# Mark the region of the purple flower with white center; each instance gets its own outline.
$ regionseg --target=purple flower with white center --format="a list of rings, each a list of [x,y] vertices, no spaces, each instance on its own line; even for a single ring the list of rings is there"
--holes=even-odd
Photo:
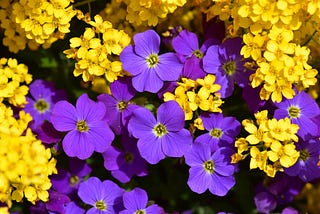
[[[53,109],[51,119],[53,125],[56,130],[64,132],[68,131],[62,142],[64,152],[70,157],[77,157],[80,159],[86,159],[90,157],[94,151],[102,153],[110,146],[114,138],[114,135],[107,123],[103,120],[106,110],[105,105],[101,102],[95,102],[89,98],[87,94],[83,94],[78,99],[75,107],[67,101],[60,101],[56,103]]]
[[[296,147],[297,151],[300,151],[300,156],[298,160],[294,165],[289,168],[285,168],[284,171],[287,174],[291,176],[296,176],[298,175],[301,180],[305,182],[309,182],[315,179],[320,177],[320,167],[318,166],[320,151],[320,140],[318,139],[311,139],[308,141],[301,141],[296,144]]]
[[[104,162],[104,166],[106,169],[111,171],[112,176],[119,180],[120,182],[125,183],[129,182],[134,175],[141,176],[146,176],[148,173],[147,166],[147,162],[141,157],[137,147],[137,142],[135,138],[127,136],[129,134],[124,134],[121,139],[123,150],[112,146],[107,149],[107,151],[103,153]]]
[[[86,162],[87,161],[76,159],[78,158],[70,158],[69,161],[69,170],[62,169],[58,169],[58,174],[55,174],[51,176],[52,188],[57,191],[61,193],[68,194],[71,198],[75,192],[78,188],[80,183],[83,181],[86,176],[90,174],[92,170]]]
[[[116,184],[109,180],[106,180],[102,182],[96,177],[90,177],[88,180],[80,184],[78,192],[78,195],[84,203],[93,206],[86,212],[92,214],[112,214],[117,213],[121,210],[123,210],[122,199],[123,194],[125,190],[122,189]]]
[[[169,101],[160,105],[157,112],[157,119],[147,108],[139,108],[135,110],[129,122],[128,127],[129,132],[139,140],[137,145],[141,156],[151,164],[155,164],[166,157],[181,157],[190,147],[192,143],[192,137],[189,131],[184,128],[185,117],[184,112],[177,102],[173,101]]]
[[[105,118],[108,123],[113,131],[118,135],[120,135],[124,127],[126,127],[133,110],[139,106],[130,103],[130,100],[136,95],[136,90],[132,86],[131,81],[131,77],[124,77],[117,80],[110,84],[110,88],[112,95],[106,94],[102,94],[97,97],[98,101],[100,101],[104,103],[106,107],[106,111]]]
[[[33,123],[31,126],[32,130],[34,130],[45,121],[52,122],[50,117],[52,109],[55,103],[61,100],[66,99],[66,93],[62,90],[55,90],[53,83],[38,79],[31,83],[29,87],[31,97],[26,96],[27,102],[24,108],[24,112],[30,113],[33,119]]]
[[[182,72],[182,76],[195,80],[198,78],[204,78],[206,74],[202,67],[202,60],[209,46],[214,44],[218,44],[218,42],[212,39],[205,41],[203,45],[199,49],[199,44],[197,34],[193,33],[186,30],[182,30],[172,41],[172,45],[174,49],[177,53],[179,57],[184,63],[183,71]]]
[[[194,143],[191,150],[185,154],[185,158],[186,164],[190,166],[189,173],[188,185],[192,191],[199,194],[203,193],[208,189],[213,194],[218,196],[222,196],[226,195],[229,190],[233,187],[235,183],[235,179],[233,175],[235,170],[235,166],[231,164],[231,156],[234,152],[230,149],[225,147],[219,149],[212,153],[208,145],[201,143]]]
[[[222,113],[203,113],[199,116],[202,120],[204,128],[209,132],[201,135],[196,138],[194,142],[199,142],[209,144],[212,152],[216,150],[220,147],[225,147],[234,148],[233,142],[236,136],[240,133],[241,127],[241,123],[235,119],[237,118],[231,117],[224,117]]]
[[[252,73],[244,67],[244,63],[246,62],[240,54],[240,51],[243,45],[242,40],[240,37],[225,40],[221,45],[213,45],[209,47],[203,59],[203,67],[206,72],[216,75],[216,83],[221,85],[220,94],[221,94],[221,98],[225,98],[231,96],[234,90],[234,83],[241,87],[245,87],[249,82],[249,75]]]
[[[156,93],[162,88],[164,81],[174,81],[178,80],[182,70],[182,65],[179,60],[177,56],[173,53],[167,53],[159,55],[160,42],[160,38],[158,34],[153,30],[148,30],[144,32],[136,34],[133,38],[134,42],[134,45],[130,45],[125,48],[120,55],[120,60],[121,60],[123,69],[129,72],[133,77],[132,82],[133,86],[137,91],[141,92],[146,91]]]
[[[134,213],[139,214],[159,214],[164,213],[162,208],[157,205],[158,204],[153,204],[149,206],[147,206],[148,201],[148,197],[146,192],[143,189],[139,188],[135,188],[129,192],[124,193],[123,196],[123,201],[125,209],[126,210],[121,211],[120,214],[130,214]]]
[[[279,109],[275,109],[274,116],[277,119],[287,118],[286,117],[290,118],[291,122],[299,125],[299,129],[297,135],[301,137],[303,140],[307,140],[313,137],[316,137],[320,135],[319,130],[318,123],[313,119],[320,115],[320,110],[318,105],[315,100],[310,97],[310,95],[303,91],[302,91],[296,95],[291,99],[285,99],[279,103],[273,103]]]

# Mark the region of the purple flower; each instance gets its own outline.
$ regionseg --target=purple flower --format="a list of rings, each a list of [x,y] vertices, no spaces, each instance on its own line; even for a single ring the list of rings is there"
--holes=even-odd
[[[284,172],[290,176],[294,176],[298,175],[301,180],[305,182],[308,182],[320,177],[320,167],[318,166],[320,151],[320,140],[318,139],[312,139],[308,141],[301,141],[296,144],[298,152],[299,150],[300,152],[300,156],[298,160],[294,165],[289,168],[285,168]]]
[[[156,164],[166,156],[173,157],[181,157],[187,149],[188,150],[192,142],[192,137],[189,131],[184,128],[184,112],[177,102],[173,101],[169,101],[159,106],[157,113],[157,120],[147,108],[140,108],[135,110],[131,119],[129,122],[128,127],[129,131],[138,139],[138,148],[141,156],[151,164]]]
[[[266,191],[262,191],[264,192],[260,192],[254,196],[254,202],[256,206],[257,211],[260,213],[265,213],[265,214],[269,213],[274,210],[277,206],[277,202],[275,196],[270,193]]]
[[[320,135],[319,130],[319,124],[313,119],[320,115],[320,110],[318,105],[315,100],[310,97],[306,92],[302,91],[291,99],[285,99],[279,103],[275,103],[275,105],[278,109],[274,111],[274,117],[277,119],[285,118],[286,117],[290,118],[291,122],[299,125],[299,129],[297,134],[304,140],[308,140],[309,139]]]
[[[163,85],[163,81],[174,81],[178,80],[182,69],[182,65],[177,57],[174,53],[167,53],[159,55],[160,42],[160,38],[158,34],[153,30],[148,30],[144,32],[134,35],[134,45],[127,46],[120,55],[120,60],[121,60],[123,69],[129,72],[133,77],[132,82],[135,89],[140,92],[147,91],[154,93],[158,92]]]
[[[104,161],[104,165],[106,169],[111,171],[112,176],[119,180],[120,182],[125,183],[129,182],[133,175],[141,176],[145,176],[148,174],[147,167],[147,163],[140,155],[137,146],[136,139],[127,135],[129,134],[124,134],[121,139],[122,143],[123,151],[115,147],[109,147],[103,154]]]
[[[200,194],[204,192],[208,189],[211,193],[215,195],[222,196],[226,195],[229,190],[233,187],[235,183],[235,179],[233,175],[235,168],[231,163],[231,154],[234,152],[228,148],[220,148],[212,154],[207,144],[199,143],[194,143],[192,149],[185,154],[186,164],[190,166],[189,173],[188,185],[192,191]]]
[[[113,214],[118,212],[123,209],[122,202],[122,198],[124,191],[116,184],[109,180],[106,180],[102,182],[96,177],[90,177],[88,180],[80,184],[78,192],[80,199],[85,203],[94,207],[90,208],[86,213],[95,214]]]
[[[209,46],[219,43],[211,39],[207,40],[199,49],[199,44],[198,39],[196,34],[183,29],[172,41],[172,45],[174,49],[177,53],[179,57],[184,63],[183,71],[182,72],[182,76],[195,80],[198,78],[204,78],[206,74],[202,67],[202,61],[203,57]]]
[[[204,69],[207,73],[216,74],[216,83],[221,85],[220,93],[222,98],[228,97],[232,95],[234,88],[234,83],[241,87],[245,87],[249,82],[249,75],[251,74],[244,66],[245,61],[241,55],[240,56],[240,51],[242,47],[242,39],[239,37],[225,40],[221,45],[213,45],[209,47],[206,54],[203,59],[203,65]]]
[[[124,193],[123,196],[123,201],[125,209],[126,210],[121,211],[120,214],[130,214],[134,213],[153,214],[159,214],[163,213],[163,209],[156,204],[153,204],[147,207],[148,199],[147,193],[142,189],[140,188],[135,188],[129,192]]]
[[[34,130],[34,131],[37,135],[37,138],[42,141],[42,142],[47,144],[51,144],[59,142],[62,138],[62,133],[57,131],[53,126],[52,123],[45,121]]]
[[[67,194],[71,197],[72,197],[74,193],[78,188],[80,183],[84,180],[85,176],[89,175],[92,171],[88,164],[87,165],[86,161],[80,160],[76,158],[70,158],[69,161],[69,170],[62,169],[58,169],[58,174],[55,174],[51,176],[52,188],[61,193]]]
[[[120,78],[116,81],[110,84],[110,88],[112,95],[106,94],[99,95],[97,99],[105,104],[106,110],[105,118],[108,123],[114,132],[118,135],[120,135],[122,131],[124,126],[127,126],[128,121],[131,115],[133,110],[139,106],[129,103],[136,93],[135,89],[132,86],[130,77],[123,77],[125,78]]]
[[[25,105],[24,110],[25,112],[30,113],[33,119],[33,123],[31,127],[34,130],[45,121],[52,122],[50,117],[52,109],[55,103],[61,100],[66,99],[66,95],[64,91],[55,89],[53,83],[38,79],[33,82],[29,87],[31,97],[26,97],[28,103]]]
[[[62,142],[63,148],[66,154],[71,157],[77,157],[80,159],[85,159],[91,156],[94,151],[102,153],[110,146],[114,138],[114,135],[108,125],[103,119],[106,110],[104,104],[100,102],[95,102],[90,99],[87,94],[83,94],[78,99],[75,107],[67,101],[60,101],[56,103],[53,109],[51,118],[54,128],[60,131],[68,131]]]
[[[202,120],[205,129],[210,132],[201,135],[196,138],[194,142],[208,143],[206,144],[210,145],[211,151],[215,151],[217,148],[225,146],[228,147],[232,148],[234,147],[233,143],[235,138],[240,132],[241,128],[241,124],[233,117],[224,117],[222,113],[203,113],[199,116]]]

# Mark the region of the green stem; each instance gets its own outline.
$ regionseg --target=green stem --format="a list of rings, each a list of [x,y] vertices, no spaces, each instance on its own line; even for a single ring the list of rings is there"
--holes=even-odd
[[[302,46],[306,46],[312,39],[317,32],[317,30],[315,30],[312,34],[302,45]]]

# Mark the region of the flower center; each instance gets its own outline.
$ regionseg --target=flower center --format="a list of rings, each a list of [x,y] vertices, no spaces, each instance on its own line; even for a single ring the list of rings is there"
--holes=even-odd
[[[145,210],[138,210],[134,213],[137,214],[146,214]]]
[[[117,103],[117,108],[121,111],[125,109],[126,109],[127,105],[127,102],[123,101],[121,101]]]
[[[234,61],[230,61],[228,62],[223,65],[223,69],[228,76],[230,76],[234,74],[236,70],[236,65]]]
[[[199,50],[194,50],[193,52],[193,56],[194,54],[197,58],[202,59],[203,57],[203,53]]]
[[[304,161],[308,160],[310,156],[310,154],[308,150],[306,149],[302,150],[300,152],[300,159]]]
[[[167,130],[165,126],[162,124],[160,123],[156,125],[153,129],[154,134],[158,137],[162,137],[163,135],[167,134]]]
[[[146,61],[148,65],[149,68],[152,68],[156,66],[159,62],[159,58],[157,54],[150,54],[146,59]]]
[[[294,106],[290,106],[288,109],[288,113],[291,119],[292,118],[298,118],[300,115],[300,110],[299,108]]]
[[[212,160],[206,160],[208,161],[204,162],[203,166],[205,171],[209,173],[210,174],[212,174],[214,171],[214,164]]]
[[[221,138],[221,137],[223,133],[221,129],[215,128],[210,131],[210,136],[216,138]]]
[[[106,210],[107,208],[107,207],[104,201],[100,200],[101,201],[97,201],[95,204],[95,207],[99,210]]]
[[[78,183],[79,181],[79,180],[78,176],[74,175],[73,174],[70,178],[70,180],[69,180],[71,185],[73,186],[74,185]]]
[[[87,132],[89,129],[88,125],[87,125],[86,121],[82,120],[79,120],[76,125],[76,129],[80,132]]]
[[[132,162],[134,158],[133,154],[129,152],[127,152],[124,154],[124,158],[127,164],[128,163],[132,163]]]
[[[39,111],[38,112],[42,113],[48,110],[49,106],[49,105],[44,99],[40,99],[34,104],[35,108]]]

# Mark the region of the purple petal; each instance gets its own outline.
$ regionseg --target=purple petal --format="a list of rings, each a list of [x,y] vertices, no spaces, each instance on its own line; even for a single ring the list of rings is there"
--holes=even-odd
[[[102,153],[103,152],[110,146],[114,138],[114,134],[113,133],[109,127],[106,122],[102,121],[96,121],[98,122],[93,122],[89,124],[88,123],[89,129],[89,130],[87,134],[87,141],[94,144],[95,151],[98,152]]]
[[[148,200],[148,198],[147,194],[143,189],[139,188],[135,188],[129,192],[124,193],[123,198],[123,200],[125,208],[131,211],[134,213],[138,210],[146,208]]]
[[[69,157],[78,157],[78,158],[83,160],[89,158],[92,154],[94,150],[94,146],[93,142],[88,141],[86,133],[81,133],[76,130],[72,130],[65,136],[62,143],[64,151]]]
[[[77,158],[69,158],[69,167],[70,171],[73,175],[77,175],[79,177],[84,177],[89,174],[90,174],[92,170],[91,169],[89,165],[88,165],[86,161],[80,160]]]
[[[297,133],[297,135],[301,137],[303,140],[307,140],[311,138],[311,136],[317,135],[318,133],[318,128],[317,124],[316,124],[311,120],[305,116],[303,115],[302,115],[298,118],[300,119],[291,119],[291,122],[299,125],[299,129]]]
[[[219,54],[219,47],[218,45],[214,45],[209,47],[203,59],[203,67],[204,69],[207,73],[216,74],[219,70],[221,66],[221,64]]]
[[[146,71],[148,68],[148,66],[145,58],[137,55],[134,51],[132,45],[130,45],[123,49],[122,53],[120,55],[120,60],[122,63],[122,68],[127,71],[132,75],[135,76],[141,73]]]
[[[212,180],[211,175],[206,172],[205,171],[202,165],[198,166],[195,166],[190,168],[189,171],[189,176],[188,181],[187,183],[191,190],[199,194],[203,193],[206,191],[213,181]]]
[[[195,80],[199,78],[203,78],[207,75],[206,74],[202,68],[202,63],[201,59],[200,59],[193,55],[184,62],[183,70],[181,75],[184,77],[191,78],[189,79]]]
[[[159,53],[160,42],[160,38],[158,34],[153,30],[147,30],[147,31],[140,33],[135,34],[133,39],[134,41],[135,46],[134,47],[135,52],[142,57],[147,58],[150,54],[155,53]]]
[[[132,85],[132,78],[130,77],[122,77],[110,84],[110,89],[113,96],[119,101],[124,101],[128,102],[129,100],[133,98],[136,93],[136,92]]]
[[[101,191],[102,183],[97,177],[90,177],[89,179],[84,182],[80,184],[78,191],[78,195],[83,202],[90,205],[94,206],[97,201],[102,199]]]
[[[225,177],[219,176],[215,173],[213,173],[211,178],[212,180],[211,184],[209,187],[209,191],[213,194],[219,196],[225,196],[228,192],[235,184],[235,179],[233,176],[229,176]]]
[[[56,103],[52,111],[51,120],[52,123],[55,129],[59,131],[69,131],[76,128],[77,118],[77,114],[76,110],[73,105],[66,101],[58,101],[60,102]]]
[[[191,149],[184,154],[185,158],[186,164],[192,167],[192,166],[196,166],[200,165],[202,166],[204,162],[210,159],[211,159],[211,152],[208,145],[207,145],[200,143],[194,143]]]
[[[132,82],[133,86],[136,90],[140,92],[147,91],[152,93],[156,93],[162,88],[163,84],[163,82],[158,75],[155,69],[149,68],[143,72],[138,75],[133,77]]]
[[[191,56],[194,50],[198,50],[199,48],[198,39],[196,34],[188,31],[186,30],[184,30],[180,32],[179,35],[172,39],[172,46],[177,53],[182,54],[186,56]]]
[[[222,72],[217,72],[216,75],[216,79],[215,84],[219,84],[221,87],[219,91],[221,98],[226,98],[232,95],[232,94],[234,90],[234,80],[230,77],[226,75],[221,73]]]
[[[166,53],[159,56],[159,63],[153,68],[155,69],[157,74],[161,80],[166,81],[175,81],[179,78],[182,71],[183,66],[180,62],[176,55],[173,53]]]
[[[78,116],[78,120],[85,120],[88,124],[92,121],[96,121],[100,120],[104,117],[106,110],[105,105],[101,102],[96,103],[89,98],[87,94],[82,94],[78,99],[76,104],[76,108]]]
[[[71,201],[65,208],[65,213],[72,214],[84,214],[85,212],[85,210],[78,206],[75,202]]]
[[[146,213],[149,214],[160,214],[164,213],[162,208],[160,207],[156,204],[153,204],[151,205],[145,209]]]
[[[176,101],[169,101],[160,105],[157,111],[157,120],[165,126],[169,132],[174,131],[178,131],[184,128],[185,117],[183,109],[182,109]]]
[[[203,134],[197,137],[194,142],[197,143],[201,143],[206,144],[210,147],[212,152],[217,150],[219,147],[219,139],[211,136],[210,135],[209,133],[204,133],[206,134]]]
[[[155,136],[154,135],[152,131],[155,125],[156,125],[156,121],[153,115],[148,109],[141,107],[135,110],[133,115],[129,122],[128,126],[128,130],[132,133],[134,137],[139,138],[149,135]]]
[[[122,154],[121,150],[115,147],[111,146],[103,153],[104,163],[104,167],[108,170],[112,171],[113,170],[118,170],[119,168],[119,166],[117,162],[118,157]]]
[[[184,155],[191,147],[192,141],[192,137],[189,131],[185,129],[180,130],[182,131],[176,132],[170,132],[162,137],[163,138],[160,138],[162,142],[162,146],[163,152],[166,156],[171,157],[180,157]]]
[[[153,134],[150,134],[146,136],[140,139],[139,139],[137,144],[141,157],[142,157],[148,162],[151,164],[156,164],[161,160],[165,158],[165,155],[162,150],[162,146],[161,141],[156,138]]]

